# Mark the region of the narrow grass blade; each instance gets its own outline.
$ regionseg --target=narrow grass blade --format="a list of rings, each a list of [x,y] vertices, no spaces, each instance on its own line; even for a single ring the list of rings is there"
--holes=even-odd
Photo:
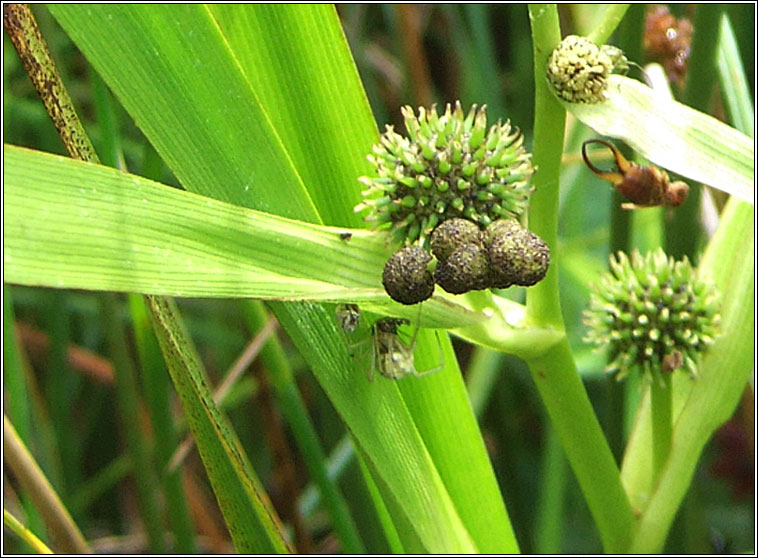
[[[157,297],[146,297],[156,333],[175,386],[184,408],[207,472],[236,548],[239,553],[281,553],[289,551],[283,535],[283,529],[268,499],[247,459],[233,431],[213,401],[210,388],[205,378],[204,371],[184,329],[174,304],[166,299]]]
[[[6,416],[4,414],[3,435],[3,449],[4,457],[10,469],[33,500],[44,519],[58,551],[65,553],[86,554],[91,553],[91,549],[50,483]]]
[[[733,29],[727,14],[723,13],[720,22],[720,33],[717,57],[717,64],[721,86],[727,108],[735,128],[752,137],[754,136],[754,129],[755,116],[749,88],[747,82],[741,57]]]
[[[47,547],[39,538],[6,509],[4,507],[4,525],[7,527],[39,554],[53,554],[52,550]]]

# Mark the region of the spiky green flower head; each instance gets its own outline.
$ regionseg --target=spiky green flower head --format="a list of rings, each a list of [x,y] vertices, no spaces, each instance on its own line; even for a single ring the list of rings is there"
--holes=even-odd
[[[610,361],[607,370],[618,370],[618,380],[635,371],[648,378],[683,368],[694,377],[700,356],[714,340],[720,320],[717,297],[713,286],[697,276],[686,257],[677,263],[659,250],[642,256],[636,250],[630,258],[621,252],[610,258],[611,271],[603,276],[591,296],[589,309],[584,313],[584,320],[590,329],[585,341],[609,349]]]
[[[625,72],[628,68],[628,61],[620,49],[610,45],[597,46],[587,38],[570,35],[563,39],[550,55],[547,65],[547,78],[560,98],[573,103],[597,103],[606,100],[607,78],[614,71]]]
[[[364,199],[354,210],[367,212],[366,220],[379,229],[390,229],[392,242],[397,245],[418,244],[428,248],[428,238],[437,225],[451,218],[461,217],[483,226],[501,218],[518,218],[527,208],[532,188],[529,182],[534,170],[531,163],[531,155],[523,147],[523,137],[517,129],[512,129],[509,122],[498,122],[488,128],[485,107],[472,106],[466,115],[457,101],[452,109],[449,103],[441,116],[434,106],[429,110],[420,107],[417,117],[409,105],[402,109],[408,137],[398,134],[388,125],[378,144],[374,145],[368,159],[376,168],[376,177],[362,177],[358,180],[368,188],[363,193]]]

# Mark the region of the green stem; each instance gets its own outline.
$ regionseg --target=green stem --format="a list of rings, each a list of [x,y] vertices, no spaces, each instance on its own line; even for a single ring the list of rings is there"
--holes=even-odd
[[[535,191],[530,200],[529,228],[546,242],[554,255],[557,248],[559,188],[561,160],[565,122],[565,110],[549,90],[546,78],[546,63],[551,50],[561,41],[556,5],[530,5],[529,11],[532,28],[535,77],[535,109],[533,162],[538,170],[533,179]],[[536,324],[553,326],[563,330],[563,324],[558,289],[558,277],[554,261],[545,278],[529,290],[527,300],[527,314]]]
[[[530,371],[585,498],[599,531],[606,553],[620,553],[626,550],[634,523],[631,506],[621,482],[618,468],[595,415],[575,365],[568,343],[565,339],[543,355],[528,361]]]
[[[172,392],[171,380],[151,325],[146,302],[144,297],[133,294],[128,297],[140,367],[141,379],[146,403],[150,413],[151,422],[154,426],[154,450],[156,466],[161,473],[160,481],[165,501],[165,516],[173,531],[174,538],[173,549],[180,554],[193,553],[196,549],[194,528],[182,482],[182,469],[167,471],[166,468],[173,453],[179,443],[179,437],[173,417],[171,404]]]
[[[657,479],[667,460],[670,452],[672,431],[672,401],[673,391],[671,383],[671,373],[662,375],[662,381],[654,380],[651,385],[651,409],[653,430],[652,435],[653,479]]]
[[[579,483],[600,533],[606,553],[626,551],[634,521],[630,504],[620,480],[619,472],[581,381],[566,338],[542,354],[527,360],[532,376]],[[534,162],[539,169],[534,178],[535,192],[532,198],[529,224],[531,230],[545,240],[555,255],[557,245],[558,192],[565,118],[564,110],[549,90],[545,76],[547,57],[561,39],[556,5],[530,5],[529,10],[533,37],[535,84]],[[545,279],[528,290],[527,315],[535,324],[564,330],[559,298],[557,270],[553,263]]]
[[[540,490],[537,511],[537,525],[535,532],[534,552],[538,554],[555,554],[560,553],[561,544],[565,521],[566,483],[568,470],[565,457],[554,428],[546,428],[542,460],[542,473],[540,481]]]
[[[126,342],[126,333],[120,320],[120,306],[114,293],[104,293],[99,296],[106,341],[116,377],[116,388],[117,402],[123,426],[123,433],[129,453],[133,458],[135,466],[134,475],[141,515],[148,538],[148,546],[151,552],[158,553],[163,551],[162,523],[157,498],[157,479],[152,467],[153,455],[143,431],[140,415],[140,400],[135,367],[130,357]]]
[[[97,162],[97,156],[87,135],[77,116],[74,106],[29,7],[23,4],[4,4],[4,24],[21,60],[62,140],[72,158],[93,162]]]

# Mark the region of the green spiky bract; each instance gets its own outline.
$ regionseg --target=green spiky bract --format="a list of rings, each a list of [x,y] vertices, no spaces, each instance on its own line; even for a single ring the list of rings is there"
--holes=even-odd
[[[408,137],[397,134],[389,124],[367,159],[376,167],[377,177],[361,177],[359,181],[368,188],[363,192],[364,200],[356,206],[355,211],[367,211],[366,220],[379,229],[390,229],[392,243],[409,245],[416,243],[428,248],[428,237],[437,225],[448,219],[461,217],[485,226],[500,218],[519,218],[526,210],[532,189],[529,182],[533,172],[530,155],[523,146],[523,137],[517,129],[512,129],[508,121],[487,127],[485,107],[472,106],[467,115],[456,101],[454,109],[448,104],[444,113],[438,116],[435,106],[430,110],[419,108],[417,117],[409,105],[402,109]]]
[[[712,286],[698,277],[686,257],[681,261],[676,262],[659,250],[642,256],[635,250],[630,258],[621,252],[610,258],[611,271],[603,276],[591,296],[589,310],[585,311],[584,320],[590,329],[585,341],[608,348],[610,363],[606,370],[617,370],[619,380],[635,370],[649,378],[656,374],[673,371],[672,366],[686,369],[691,375],[695,375],[700,355],[714,340],[720,319],[717,304],[717,296]]]

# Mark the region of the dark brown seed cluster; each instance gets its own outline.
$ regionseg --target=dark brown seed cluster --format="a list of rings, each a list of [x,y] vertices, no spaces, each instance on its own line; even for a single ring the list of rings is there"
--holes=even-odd
[[[411,245],[397,251],[386,263],[382,278],[383,284],[388,295],[394,300],[402,304],[411,305],[424,301],[432,295],[434,288],[434,280],[428,266],[432,259],[430,255],[419,246]]]
[[[430,242],[432,252],[437,259],[437,264],[433,274],[429,271],[431,256],[419,246],[413,245],[401,249],[388,260],[383,273],[383,284],[390,297],[403,304],[416,304],[432,296],[435,282],[450,294],[461,294],[474,290],[493,288],[506,288],[513,285],[532,286],[545,277],[549,264],[549,248],[540,238],[521,226],[515,219],[497,220],[483,231],[474,223],[466,219],[454,218],[444,222],[433,231]]]
[[[452,294],[462,294],[471,290],[481,290],[489,287],[489,264],[486,251],[482,246],[475,244],[463,244],[455,250],[444,263],[440,262],[435,271],[434,277],[436,282],[446,291]]]
[[[491,286],[497,288],[506,288],[511,285],[531,286],[543,279],[548,269],[550,258],[549,248],[541,238],[520,226],[516,221],[498,221],[503,224],[490,234],[490,241],[488,247],[488,251],[491,273]]]
[[[439,262],[434,274],[435,280],[443,289],[452,294],[459,294],[473,290],[492,288],[506,288],[512,285],[532,286],[543,278],[549,266],[549,249],[541,239],[521,226],[516,220],[508,219],[496,221],[483,231],[471,229],[473,223],[460,219],[451,219],[434,230],[431,241],[432,250]]]

